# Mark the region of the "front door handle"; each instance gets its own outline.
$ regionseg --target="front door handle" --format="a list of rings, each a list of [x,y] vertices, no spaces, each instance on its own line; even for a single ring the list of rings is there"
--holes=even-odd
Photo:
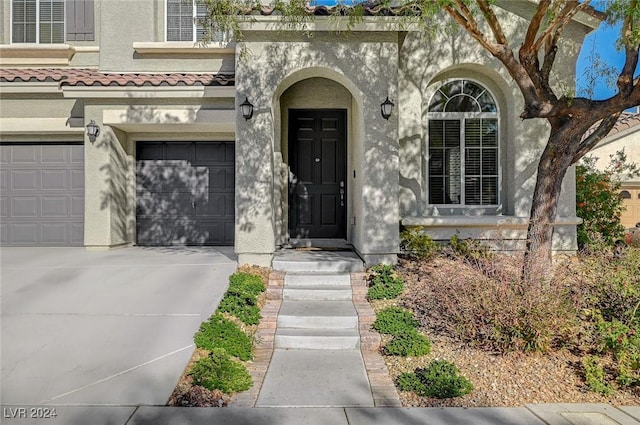
[[[192,203],[192,208],[195,209],[196,207],[196,202],[192,200],[191,205]]]

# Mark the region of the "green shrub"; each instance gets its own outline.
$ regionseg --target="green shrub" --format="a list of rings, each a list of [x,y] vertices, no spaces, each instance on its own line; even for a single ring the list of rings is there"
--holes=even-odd
[[[414,391],[418,396],[443,398],[451,398],[465,395],[470,393],[473,389],[473,385],[466,377],[459,375],[459,369],[452,363],[445,360],[434,360],[425,369],[416,369],[414,373],[406,373],[399,376],[396,381],[398,388],[403,391]]]
[[[218,312],[225,312],[236,317],[244,323],[248,325],[253,325],[258,324],[261,318],[259,307],[253,303],[252,299],[245,296],[242,296],[230,294],[226,294],[223,299],[222,299],[218,308]]]
[[[605,395],[609,395],[613,392],[612,388],[605,381],[605,372],[597,357],[593,356],[588,356],[582,359],[582,364],[584,369],[585,379],[587,384],[592,391]]]
[[[476,261],[482,259],[490,259],[494,256],[490,251],[488,246],[479,241],[471,239],[460,239],[456,234],[450,238],[450,247],[455,255],[469,260]]]
[[[415,357],[429,354],[431,347],[431,341],[414,329],[407,331],[407,332],[395,335],[391,341],[383,348],[386,355],[409,356]]]
[[[372,275],[367,294],[367,299],[391,299],[395,298],[402,293],[404,287],[404,283],[401,278],[397,277],[394,272],[392,267],[388,265],[378,265],[371,268]]]
[[[252,296],[254,303],[257,296],[266,290],[266,287],[260,276],[242,272],[236,272],[229,277],[230,283],[227,293],[242,296]]]
[[[396,379],[396,386],[402,391],[413,392],[419,395],[425,392],[424,384],[420,380],[416,373],[412,372],[407,372],[399,375]]]
[[[438,244],[431,239],[428,235],[423,232],[421,228],[404,229],[400,234],[401,243],[400,244],[401,251],[407,256],[416,259],[426,259],[436,254],[439,248]]]
[[[194,363],[189,373],[192,378],[195,385],[199,385],[211,390],[219,390],[225,393],[230,393],[242,391],[249,389],[252,384],[252,379],[246,368],[241,364],[233,360],[225,350],[221,349],[214,349],[208,356],[200,359]]]
[[[215,314],[206,321],[202,323],[199,330],[194,336],[194,340],[197,347],[211,351],[217,348],[221,348],[227,351],[231,355],[237,357],[242,360],[250,360],[252,357],[252,343],[250,339],[237,325],[220,314]]]
[[[624,208],[623,201],[619,195],[621,178],[627,179],[638,175],[638,167],[634,163],[629,164],[623,150],[618,152],[610,157],[610,162],[603,171],[598,170],[596,166],[597,158],[590,156],[583,158],[576,167],[576,214],[583,219],[583,223],[577,226],[577,240],[580,248],[589,247],[592,243],[602,242],[607,245],[612,246],[623,237],[624,228],[619,221]]]
[[[413,330],[418,327],[419,323],[411,311],[400,307],[388,307],[377,313],[377,317],[372,326],[378,333],[396,335]]]

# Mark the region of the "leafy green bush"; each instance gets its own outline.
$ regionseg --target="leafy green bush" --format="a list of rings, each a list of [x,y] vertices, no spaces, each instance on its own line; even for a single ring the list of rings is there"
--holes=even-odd
[[[211,390],[219,390],[225,393],[230,393],[242,391],[249,389],[252,384],[252,379],[246,368],[241,364],[233,360],[225,350],[216,348],[206,357],[200,359],[194,363],[188,374],[193,378],[194,385],[199,385]]]
[[[227,293],[242,296],[254,297],[254,303],[256,297],[267,289],[260,276],[242,272],[236,272],[229,277],[230,283]]]
[[[582,359],[582,364],[584,369],[585,379],[587,384],[592,391],[605,395],[610,395],[613,391],[610,385],[605,382],[605,372],[597,357],[593,356],[588,356]]]
[[[217,348],[221,348],[227,351],[231,355],[245,361],[252,359],[252,343],[249,337],[233,322],[218,313],[212,316],[206,321],[202,323],[199,330],[194,336],[194,340],[197,347],[211,351]]]
[[[418,259],[426,259],[438,252],[439,248],[438,244],[431,239],[428,235],[423,232],[421,228],[404,229],[400,234],[401,243],[400,244],[401,251],[408,257]]]
[[[242,296],[230,294],[226,294],[220,303],[217,312],[226,312],[236,317],[244,323],[250,325],[258,324],[261,318],[259,307],[253,303],[252,299],[245,296]]]
[[[378,312],[375,321],[371,327],[377,331],[383,334],[397,335],[403,333],[413,330],[419,325],[419,323],[411,311],[400,307],[388,307]]]
[[[422,356],[430,353],[431,347],[431,341],[414,329],[395,335],[391,341],[383,348],[386,355],[409,356]]]
[[[577,228],[578,244],[580,248],[587,247],[591,244],[601,241],[606,244],[612,246],[623,237],[624,228],[619,221],[624,208],[623,201],[619,195],[621,177],[626,179],[638,175],[639,170],[636,164],[628,163],[624,151],[619,151],[610,156],[610,162],[603,171],[598,170],[596,166],[597,158],[590,156],[584,157],[576,167],[576,214],[584,220]]]
[[[473,385],[467,378],[459,374],[458,368],[451,362],[444,360],[434,360],[425,369],[416,369],[414,373],[404,373],[397,378],[396,384],[401,391],[412,391],[420,396],[442,398],[451,398],[469,394],[473,389]]]
[[[402,293],[404,287],[404,283],[402,279],[395,275],[393,268],[389,265],[378,265],[371,268],[372,277],[369,283],[369,288],[367,294],[367,299],[391,299],[395,298]]]

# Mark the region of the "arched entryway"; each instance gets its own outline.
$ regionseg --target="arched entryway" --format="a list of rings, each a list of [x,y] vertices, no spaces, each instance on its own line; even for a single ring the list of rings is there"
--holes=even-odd
[[[353,121],[358,117],[354,112],[354,96],[344,85],[325,77],[314,76],[291,83],[279,96],[279,142],[275,148],[282,161],[281,196],[281,228],[284,243],[304,241],[307,246],[323,240],[350,241],[351,231],[348,221],[353,207],[350,194],[354,189],[348,178],[349,171],[353,166],[352,151],[355,137]]]

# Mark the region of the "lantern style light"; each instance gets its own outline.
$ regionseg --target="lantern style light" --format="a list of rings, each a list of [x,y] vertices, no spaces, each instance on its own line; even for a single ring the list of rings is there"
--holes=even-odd
[[[248,120],[252,118],[253,114],[254,105],[252,104],[248,101],[248,97],[245,97],[245,101],[239,105],[241,110],[242,116],[246,119],[244,120]]]
[[[97,137],[100,133],[100,128],[97,123],[93,120],[89,120],[91,121],[86,125],[87,135],[92,143],[95,142],[95,141]]]
[[[384,119],[388,120],[392,113],[394,103],[391,102],[387,96],[386,100],[380,105],[381,107],[381,114]]]

